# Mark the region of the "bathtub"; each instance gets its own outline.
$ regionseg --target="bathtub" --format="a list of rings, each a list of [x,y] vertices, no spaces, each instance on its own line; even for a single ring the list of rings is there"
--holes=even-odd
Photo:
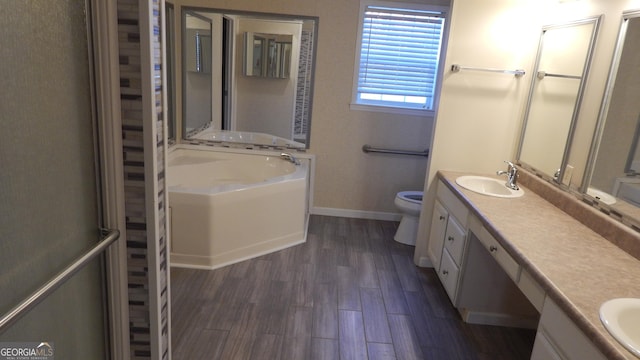
[[[210,127],[190,136],[191,139],[206,140],[220,142],[244,144],[249,144],[271,146],[276,146],[294,149],[304,149],[305,145],[304,144],[269,134],[254,132],[239,131],[217,130]]]
[[[305,242],[308,217],[308,202],[309,164],[308,159],[300,159],[301,164],[297,165],[279,158],[278,153],[266,155],[258,152],[251,153],[211,150],[196,146],[185,146],[173,149],[169,155],[167,175],[171,245],[170,266],[209,269],[213,269]]]

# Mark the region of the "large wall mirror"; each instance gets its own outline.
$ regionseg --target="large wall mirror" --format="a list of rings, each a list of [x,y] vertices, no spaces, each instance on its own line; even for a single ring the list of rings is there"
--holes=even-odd
[[[255,13],[202,8],[182,7],[182,44],[176,44],[175,50],[182,59],[182,119],[176,119],[176,125],[182,129],[182,138],[203,141],[227,140],[234,142],[264,144],[261,137],[253,136],[257,133],[267,134],[285,140],[286,147],[309,148],[316,41],[318,22],[316,17]],[[236,132],[231,135],[227,131]]]
[[[640,161],[640,102],[637,97],[640,92],[640,11],[630,11],[623,14],[617,45],[613,58],[606,91],[600,113],[598,131],[593,142],[590,159],[590,166],[582,188],[583,192],[614,208],[620,213],[629,215],[640,221]]]
[[[525,113],[524,123],[517,160],[526,167],[532,168],[560,182],[568,177],[569,173],[565,174],[565,164],[568,157],[569,146],[575,125],[578,118],[583,89],[588,72],[599,24],[600,16],[567,23],[543,27],[541,35]]]

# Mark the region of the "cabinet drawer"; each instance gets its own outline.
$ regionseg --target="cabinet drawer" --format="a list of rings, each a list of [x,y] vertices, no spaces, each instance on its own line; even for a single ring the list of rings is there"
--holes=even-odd
[[[520,266],[506,251],[490,233],[483,227],[475,234],[483,245],[490,253],[514,282],[518,283],[520,272]]]
[[[455,304],[455,299],[456,291],[458,280],[459,268],[454,262],[452,258],[446,249],[443,250],[440,269],[438,275],[451,301]]]
[[[448,250],[454,262],[459,266],[461,263],[462,256],[466,240],[466,231],[458,222],[453,216],[450,216],[447,225],[446,230],[444,247]]]

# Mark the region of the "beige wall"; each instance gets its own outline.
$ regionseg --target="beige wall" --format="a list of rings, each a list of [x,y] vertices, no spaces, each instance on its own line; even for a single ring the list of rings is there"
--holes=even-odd
[[[181,13],[179,5],[311,16],[319,17],[318,45],[311,129],[311,143],[310,152],[317,156],[314,202],[317,211],[340,209],[339,214],[370,216],[397,212],[393,203],[396,192],[403,190],[419,190],[423,188],[427,162],[426,158],[416,157],[364,154],[361,149],[364,144],[421,151],[430,147],[433,122],[432,118],[349,110],[354,70],[359,4],[359,0],[288,0],[268,1],[183,0],[174,2],[178,21]],[[438,5],[446,4],[447,0],[433,0]],[[182,85],[178,78],[177,85]]]
[[[446,66],[457,62],[466,65],[513,68],[518,67],[526,69],[528,75],[518,81],[504,76],[474,74],[462,72],[445,76],[435,132],[433,151],[425,183],[426,197],[424,201],[414,261],[421,265],[428,266],[427,251],[427,240],[435,195],[434,177],[437,171],[441,169],[489,174],[503,168],[502,160],[515,158],[527,88],[532,70],[539,33],[543,25],[564,22],[601,14],[605,15],[602,23],[584,96],[570,163],[576,166],[573,181],[581,181],[607,77],[621,16],[623,10],[640,8],[640,0],[599,0],[566,2],[530,0],[526,1],[494,0],[480,3],[470,0],[455,0]]]

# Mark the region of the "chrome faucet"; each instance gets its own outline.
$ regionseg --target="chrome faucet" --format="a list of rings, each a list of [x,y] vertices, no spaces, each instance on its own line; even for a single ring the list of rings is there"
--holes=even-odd
[[[519,176],[517,167],[512,162],[508,161],[504,161],[508,166],[507,171],[496,171],[497,175],[501,175],[506,174],[507,176],[507,180],[505,184],[508,188],[515,190],[519,190],[519,187],[517,185],[517,180],[518,176]]]
[[[289,153],[283,152],[280,154],[280,158],[284,160],[288,161],[294,164],[295,165],[300,165],[300,163],[298,159],[291,154]]]

